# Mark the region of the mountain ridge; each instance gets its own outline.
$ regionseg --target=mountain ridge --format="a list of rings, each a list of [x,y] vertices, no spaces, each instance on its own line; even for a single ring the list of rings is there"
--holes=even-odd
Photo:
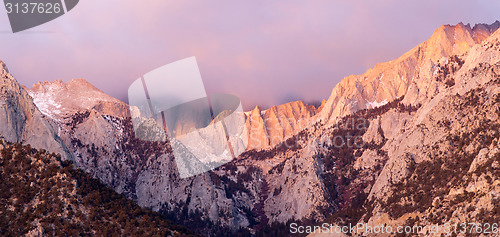
[[[444,60],[451,55],[459,55],[463,54],[475,45],[480,43],[500,28],[500,20],[490,24],[476,24],[471,28],[470,24],[443,25],[436,29],[430,38],[394,60],[377,64],[360,75],[350,75],[339,82],[333,89],[329,98],[323,102],[318,109],[301,101],[296,101],[274,106],[263,111],[257,106],[253,110],[245,112],[248,135],[248,149],[268,149],[279,144],[304,129],[319,121],[328,124],[333,124],[339,118],[362,109],[377,107],[409,93],[413,94],[405,99],[404,103],[416,105],[432,97],[427,93],[438,84],[428,79],[434,77],[433,73],[426,73],[436,70],[440,60]],[[126,104],[106,94],[83,79],[69,81],[67,87],[75,81],[79,81],[93,93],[89,95],[79,95],[78,91],[64,90],[57,90],[65,85],[62,81],[37,83],[28,91],[45,113],[54,118],[54,112],[65,114],[87,109],[92,107],[107,114],[124,117],[130,114]],[[59,92],[55,95],[43,87],[51,86]],[[69,105],[61,106],[63,100],[70,101]],[[83,98],[94,98],[88,102]],[[66,95],[59,99],[57,95]],[[426,94],[417,92],[423,90]]]
[[[498,21],[490,25],[484,24],[477,24],[471,29],[469,24],[465,25],[461,23],[453,26],[449,25],[444,25],[435,30],[433,34],[429,39],[408,51],[398,58],[394,60],[383,63],[379,63],[373,68],[367,70],[364,74],[358,75],[352,75],[345,78],[335,86],[322,111],[317,115],[316,120],[322,120],[327,124],[332,124],[337,118],[367,107],[367,105],[374,102],[379,103],[385,100],[391,101],[405,94],[413,86],[413,90],[419,90],[428,91],[428,88],[433,85],[425,82],[432,77],[431,73],[436,66],[438,60],[454,55],[460,55],[498,30],[500,26],[500,22]],[[416,104],[426,99],[427,95],[418,95],[416,100],[408,103]]]
[[[26,144],[31,144],[34,148],[47,150],[51,152],[60,153],[64,159],[68,159],[72,160],[73,156],[69,152],[57,133],[57,126],[38,109],[29,93],[25,90],[9,72],[6,65],[2,62],[0,72],[0,124],[0,133],[7,141],[14,142],[22,142]]]
[[[125,116],[129,113],[124,110],[127,105],[119,100],[106,94],[84,79],[73,79],[65,83],[60,79],[53,82],[39,82],[33,85],[32,88],[26,88],[29,93],[34,99],[34,101],[43,113],[57,120],[67,115],[97,107],[104,111],[105,107],[107,113],[117,116]],[[110,110],[110,105],[113,105],[117,107],[114,111]]]
[[[323,221],[334,224],[340,224],[361,222],[374,225],[387,223],[392,224],[418,223],[425,225],[459,220],[470,213],[474,214],[472,221],[486,221],[484,212],[494,215],[500,177],[496,170],[499,160],[498,139],[500,91],[500,30],[493,31],[500,24],[471,26],[462,24],[438,27],[431,38],[395,60],[379,64],[362,75],[352,75],[341,81],[332,91],[332,95],[318,111],[300,101],[274,107],[264,111],[257,107],[246,114],[248,126],[257,128],[254,135],[262,142],[229,163],[212,171],[185,179],[180,178],[168,143],[139,141],[135,138],[131,121],[125,117],[114,116],[96,109],[95,103],[86,107],[78,106],[57,122],[61,139],[75,157],[75,164],[118,192],[137,202],[141,206],[150,208],[206,234],[212,225],[223,226],[234,232],[242,230],[255,234],[283,230],[289,231],[287,224],[292,221],[305,223]],[[476,203],[484,210],[468,211]],[[363,141],[362,146],[350,145],[356,142]],[[269,141],[271,136],[276,137],[276,141]],[[315,123],[319,117],[323,123]],[[305,120],[307,127],[300,126]]]

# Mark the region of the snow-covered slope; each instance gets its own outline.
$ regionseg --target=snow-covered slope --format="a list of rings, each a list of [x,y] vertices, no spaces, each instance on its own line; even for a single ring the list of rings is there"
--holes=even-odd
[[[124,110],[127,106],[122,102],[110,96],[98,89],[90,83],[83,79],[74,79],[66,83],[61,80],[57,80],[52,82],[41,82],[34,84],[32,88],[27,90],[31,97],[32,96],[35,103],[42,113],[56,120],[59,120],[65,116],[67,116],[79,111],[84,111],[96,107],[101,109],[105,108],[113,115],[124,115],[128,112]],[[114,106],[117,108],[110,108]],[[109,104],[111,106],[105,106]]]
[[[30,145],[35,148],[42,149],[61,154],[64,159],[73,159],[72,155],[68,152],[57,133],[57,128],[52,125],[52,120],[47,118],[39,111],[26,91],[9,72],[6,65],[0,61],[0,136],[11,142],[21,142]]]

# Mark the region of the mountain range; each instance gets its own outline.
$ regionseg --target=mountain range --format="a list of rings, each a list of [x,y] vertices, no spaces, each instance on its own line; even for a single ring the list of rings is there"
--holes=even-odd
[[[128,105],[106,94],[83,79],[75,79],[65,83],[60,80],[35,84],[32,88],[21,87],[3,63],[0,78],[0,135],[8,142],[27,144],[34,148],[56,153],[125,197],[201,234],[221,236],[234,234],[269,235],[286,235],[290,233],[289,224],[293,222],[311,225],[326,222],[336,225],[351,223],[364,223],[372,225],[401,225],[406,224],[428,226],[435,224],[469,222],[498,223],[500,182],[498,168],[500,160],[500,21],[490,24],[480,24],[473,26],[461,24],[440,26],[430,38],[393,61],[378,64],[361,75],[348,76],[333,88],[331,95],[319,108],[297,101],[262,110],[258,107],[245,113],[249,144],[246,152],[229,163],[209,172],[185,179],[179,176],[169,142],[144,141],[135,138]],[[358,235],[374,235],[366,232]]]

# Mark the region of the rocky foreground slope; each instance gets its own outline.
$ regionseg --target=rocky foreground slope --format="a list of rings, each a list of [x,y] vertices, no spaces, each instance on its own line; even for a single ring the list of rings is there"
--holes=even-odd
[[[175,225],[158,214],[142,208],[135,203],[118,194],[81,170],[73,168],[71,161],[62,161],[60,155],[50,154],[43,150],[37,150],[28,145],[24,146],[19,143],[10,143],[0,139],[0,177],[1,181],[0,186],[0,235],[5,236],[80,236],[84,235],[105,236],[125,235],[142,236],[148,235],[163,236],[194,235],[186,229]]]
[[[66,147],[78,167],[88,172],[118,192],[168,217],[206,234],[220,235],[236,232],[266,234],[290,233],[287,224],[294,220],[309,223],[325,221],[337,224],[364,222],[374,224],[387,224],[416,223],[424,225],[456,221],[498,221],[498,140],[500,73],[500,22],[489,25],[470,25],[443,26],[436,30],[431,38],[394,61],[379,64],[362,75],[347,77],[334,88],[332,94],[319,111],[298,101],[261,111],[257,108],[247,114],[247,125],[254,137],[250,149],[235,160],[215,170],[190,178],[180,178],[168,143],[142,141],[135,138],[126,105],[109,97],[81,80],[65,83],[43,83],[29,90],[37,106],[47,113],[45,118],[60,138],[60,145]],[[89,93],[96,99],[80,103],[78,97],[65,96],[81,83],[85,99]],[[17,84],[18,94],[24,95],[28,104],[31,98]],[[17,125],[13,125],[1,131],[13,131]],[[8,135],[16,142],[19,136]]]

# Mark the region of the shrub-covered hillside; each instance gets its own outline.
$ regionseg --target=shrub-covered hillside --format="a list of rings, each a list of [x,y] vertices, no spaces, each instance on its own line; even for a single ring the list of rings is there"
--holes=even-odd
[[[192,234],[186,228],[174,225],[170,221],[151,211],[142,208],[106,186],[83,171],[73,168],[70,161],[61,161],[60,156],[31,148],[30,146],[23,146],[17,143],[13,144],[0,139],[0,236],[19,236],[23,235],[40,236],[76,236],[80,235],[115,236],[184,236]]]

